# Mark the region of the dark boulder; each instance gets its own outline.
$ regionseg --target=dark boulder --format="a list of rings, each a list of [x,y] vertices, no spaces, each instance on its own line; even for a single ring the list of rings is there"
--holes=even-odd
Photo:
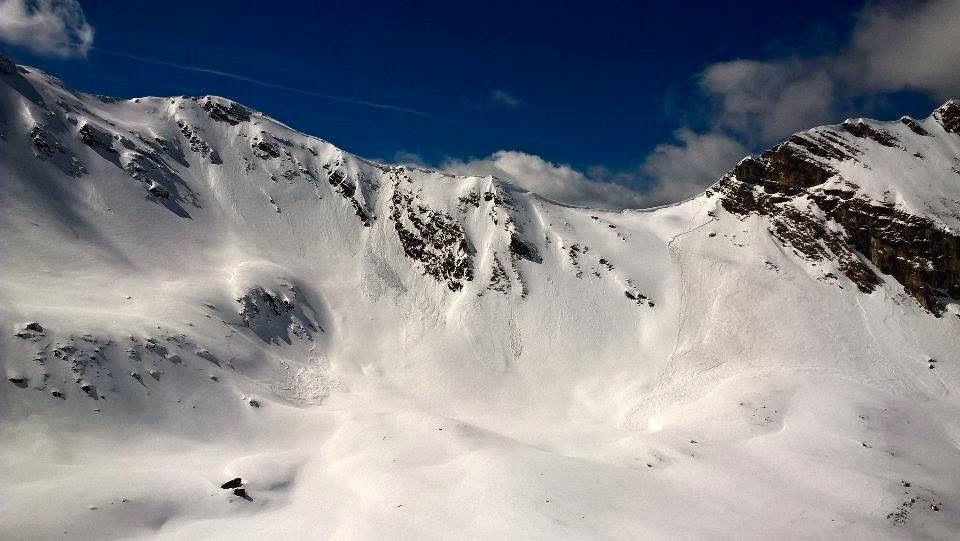
[[[226,482],[221,485],[221,489],[231,489],[241,487],[243,483],[241,478],[237,477]]]

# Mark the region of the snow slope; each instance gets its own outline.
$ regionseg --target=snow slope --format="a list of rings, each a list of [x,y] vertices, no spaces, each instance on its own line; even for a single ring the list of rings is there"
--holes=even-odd
[[[5,539],[72,538],[528,538],[948,538],[960,529],[960,312],[947,287],[941,310],[924,305],[911,275],[902,283],[856,250],[797,248],[802,235],[775,234],[784,212],[844,189],[922,221],[951,240],[960,226],[960,136],[936,115],[918,122],[926,137],[903,123],[858,122],[897,136],[897,149],[850,131],[836,136],[858,152],[817,158],[835,176],[787,199],[732,172],[702,196],[654,210],[602,211],[559,205],[490,177],[467,177],[371,163],[220,97],[121,100],[78,94],[44,73],[21,66],[0,75],[0,228],[2,255],[0,360],[7,379],[0,388],[0,537]],[[745,190],[778,196],[758,212],[734,203]],[[929,275],[953,281],[949,259],[929,258]],[[843,231],[824,211],[808,208],[822,231]],[[868,271],[877,277],[870,293],[856,283]],[[240,495],[219,486],[237,476],[243,483]],[[841,134],[837,126],[811,132]]]

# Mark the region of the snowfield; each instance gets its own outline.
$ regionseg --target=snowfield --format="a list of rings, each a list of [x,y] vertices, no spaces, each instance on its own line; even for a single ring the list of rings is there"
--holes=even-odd
[[[950,241],[960,233],[960,137],[948,103],[937,115],[913,123],[869,121],[811,130],[849,153],[817,157],[837,176],[755,211],[731,211],[735,173],[689,201],[656,209],[613,212],[560,205],[491,177],[464,177],[369,162],[220,97],[140,98],[126,101],[80,94],[36,69],[21,67],[0,74],[0,364],[0,539],[409,539],[956,538],[960,528],[960,309],[949,288],[958,286],[955,252],[913,267],[950,282],[936,288],[880,271],[877,257],[829,244],[844,228],[809,202],[821,196],[884,204]],[[773,231],[789,206],[810,214],[825,229]]]

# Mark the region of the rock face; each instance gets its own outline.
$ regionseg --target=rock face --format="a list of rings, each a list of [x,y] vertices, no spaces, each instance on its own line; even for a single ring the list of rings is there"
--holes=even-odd
[[[933,116],[940,124],[946,132],[954,134],[960,134],[960,101],[956,100],[950,100],[938,109]]]
[[[472,281],[474,277],[472,262],[473,251],[462,225],[449,214],[429,208],[418,200],[414,194],[396,186],[391,201],[391,209],[390,218],[393,222],[396,233],[406,256],[421,265],[424,273],[438,281],[446,284],[451,291],[461,291],[464,281]]]
[[[220,122],[225,122],[231,125],[236,125],[250,120],[250,112],[244,108],[235,103],[211,97],[207,97],[203,99],[202,108],[207,111],[211,119]]]
[[[296,287],[287,285],[271,290],[261,287],[253,287],[235,300],[241,306],[237,313],[241,321],[265,342],[277,343],[284,342],[288,344],[295,340],[313,340],[314,334],[323,330],[312,307],[301,299],[299,303]]]
[[[758,214],[769,219],[771,233],[780,242],[808,260],[836,262],[840,271],[864,292],[870,293],[883,281],[876,271],[893,277],[925,308],[937,316],[942,315],[946,301],[960,299],[960,236],[956,231],[887,200],[878,200],[844,177],[842,170],[870,169],[864,154],[877,151],[875,144],[899,152],[911,152],[914,159],[923,159],[923,154],[913,151],[913,147],[922,148],[922,141],[907,141],[872,122],[847,120],[839,127],[825,127],[794,135],[786,142],[772,147],[759,156],[744,159],[716,185],[724,209],[736,215]],[[951,100],[931,116],[942,126],[946,138],[960,133],[960,103]],[[905,117],[900,120],[914,139],[925,139],[933,136],[915,120]],[[909,154],[904,154],[900,160],[908,160]],[[946,201],[950,204],[960,206],[960,202]]]
[[[0,73],[9,75],[14,73],[16,69],[16,65],[8,58],[0,53]]]

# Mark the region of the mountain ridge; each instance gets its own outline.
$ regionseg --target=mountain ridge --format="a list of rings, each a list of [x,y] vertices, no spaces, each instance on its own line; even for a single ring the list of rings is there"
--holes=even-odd
[[[695,198],[654,209],[600,210],[557,204],[499,179],[375,164],[221,97],[100,99],[71,91],[44,73],[24,67],[0,76],[0,132],[2,260],[0,358],[8,382],[0,388],[0,465],[8,509],[0,519],[3,538],[90,537],[260,537],[307,531],[326,537],[447,536],[436,524],[477,537],[575,538],[709,536],[724,531],[756,536],[794,536],[799,522],[814,536],[945,537],[959,525],[960,358],[955,259],[928,231],[955,243],[960,209],[960,139],[952,130],[952,110],[912,123],[861,121],[815,128],[740,164]],[[220,489],[239,477],[243,495]]]

